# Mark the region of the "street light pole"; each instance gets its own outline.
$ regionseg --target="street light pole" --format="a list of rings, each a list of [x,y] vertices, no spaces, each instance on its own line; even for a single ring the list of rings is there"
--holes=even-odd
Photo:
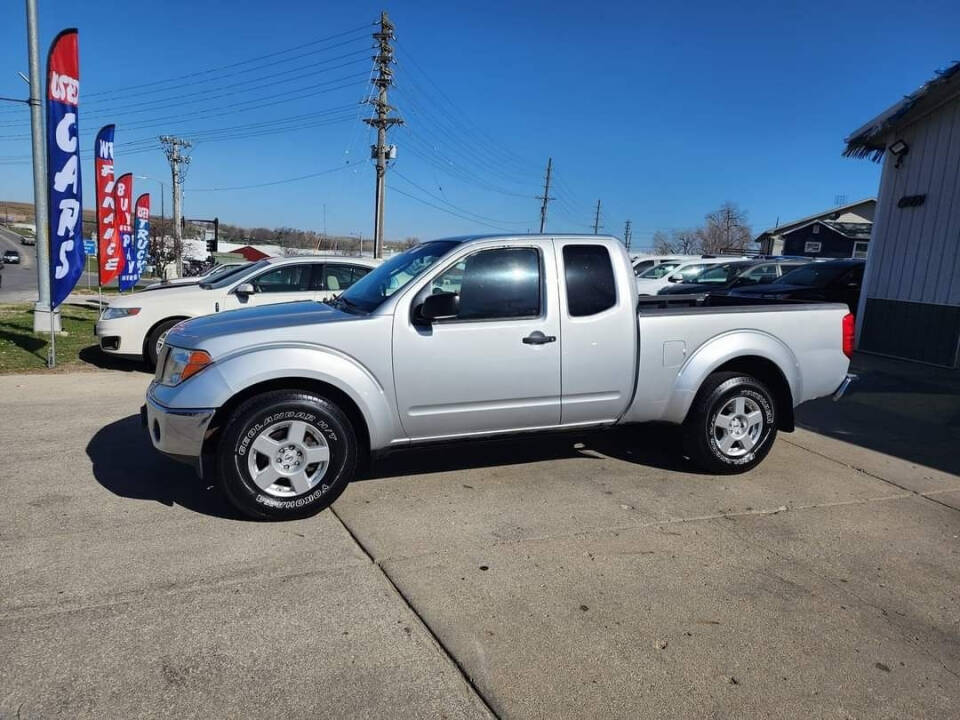
[[[59,317],[54,315],[51,307],[48,223],[48,202],[46,186],[46,169],[45,144],[41,99],[42,77],[40,67],[37,12],[36,0],[26,0],[26,10],[29,75],[29,101],[31,124],[36,248],[38,291],[38,301],[35,306],[33,325],[34,332],[59,330]],[[53,357],[51,349],[48,359],[48,366],[52,367]]]

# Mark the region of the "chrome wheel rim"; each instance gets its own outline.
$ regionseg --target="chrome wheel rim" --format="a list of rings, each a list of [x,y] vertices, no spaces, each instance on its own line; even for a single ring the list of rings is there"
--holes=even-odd
[[[275,497],[288,498],[303,495],[318,485],[328,469],[330,456],[330,449],[323,432],[300,420],[275,422],[262,431],[253,441],[248,456],[248,469],[251,479],[262,492]]]
[[[757,402],[750,397],[738,396],[727,401],[715,417],[711,430],[712,437],[720,451],[725,455],[732,458],[741,457],[752,451],[759,441],[764,425],[763,413]]]

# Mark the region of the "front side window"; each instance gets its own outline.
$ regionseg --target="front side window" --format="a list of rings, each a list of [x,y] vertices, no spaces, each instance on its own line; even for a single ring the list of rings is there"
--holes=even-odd
[[[256,292],[267,293],[295,292],[308,290],[309,266],[302,264],[293,264],[282,266],[258,276],[253,282]]]
[[[776,264],[764,264],[752,268],[742,274],[740,279],[759,284],[764,284],[772,282],[778,277],[778,270]]]
[[[706,270],[698,277],[697,282],[702,283],[714,283],[721,284],[729,282],[735,278],[740,274],[745,266],[741,263],[725,263],[723,264],[715,265]]]
[[[570,317],[580,317],[593,315],[613,307],[616,303],[616,287],[611,260],[607,249],[600,245],[565,245],[563,249],[563,257],[568,310]]]
[[[540,315],[541,293],[541,279],[539,253],[535,248],[500,248],[477,252],[463,259],[432,280],[430,286],[430,293],[453,293],[459,295],[459,311],[456,320],[477,320],[534,317]]]
[[[670,279],[680,282],[695,282],[704,271],[712,267],[712,264],[704,263],[705,264],[688,265],[682,266],[670,276]]]

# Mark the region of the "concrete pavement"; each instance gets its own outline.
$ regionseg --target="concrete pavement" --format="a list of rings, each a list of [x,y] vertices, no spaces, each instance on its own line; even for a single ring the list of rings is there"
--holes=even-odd
[[[0,481],[6,514],[0,526],[0,717],[260,716],[311,717],[614,717],[949,717],[960,696],[960,477],[806,431],[782,436],[765,464],[747,475],[720,478],[697,474],[677,459],[671,433],[646,427],[591,434],[413,450],[382,461],[342,495],[331,511],[293,524],[252,523],[236,518],[213,489],[195,481],[189,469],[154,455],[135,417],[148,377],[138,373],[89,372],[71,375],[0,377]]]

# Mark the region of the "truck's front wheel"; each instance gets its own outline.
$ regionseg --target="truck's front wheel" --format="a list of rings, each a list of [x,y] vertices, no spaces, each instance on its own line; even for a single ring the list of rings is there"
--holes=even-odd
[[[302,518],[315,514],[333,502],[356,472],[358,445],[355,432],[347,415],[334,403],[311,392],[282,390],[265,393],[249,399],[239,406],[228,421],[219,444],[219,462],[221,486],[227,498],[242,513],[253,518],[281,520]]]
[[[770,451],[777,433],[775,401],[766,386],[755,378],[735,372],[718,372],[709,376],[702,385],[691,407],[683,427],[684,448],[692,461],[703,469],[716,474],[742,473],[758,465]]]

